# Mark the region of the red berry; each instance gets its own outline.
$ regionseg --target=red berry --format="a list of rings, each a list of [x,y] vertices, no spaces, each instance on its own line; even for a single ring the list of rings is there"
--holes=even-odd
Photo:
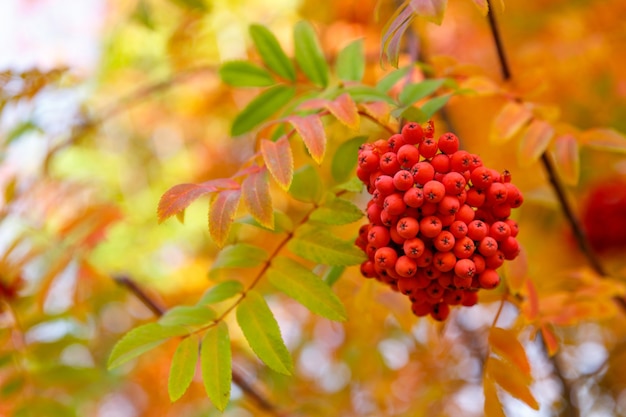
[[[378,248],[374,255],[374,259],[375,265],[379,267],[384,269],[389,268],[393,268],[398,258],[396,251],[390,247],[387,246]]]
[[[492,224],[489,231],[489,235],[493,237],[497,241],[499,242],[504,240],[510,236],[511,232],[510,228],[508,224],[502,221],[497,221]]]
[[[415,188],[415,187],[408,190],[404,193],[403,200],[408,207],[418,208],[422,206],[424,202],[423,190],[420,188]]]
[[[438,251],[443,252],[447,252],[453,249],[456,241],[454,237],[450,231],[443,230],[434,238],[433,242],[434,246]]]
[[[478,246],[478,250],[482,256],[488,257],[494,255],[498,250],[498,244],[496,240],[492,237],[486,236],[479,242]]]
[[[458,240],[457,240],[454,246],[453,251],[455,255],[458,259],[463,259],[470,258],[475,251],[475,247],[474,242],[467,236]]]
[[[486,189],[493,183],[493,179],[492,174],[490,169],[486,167],[478,167],[472,171],[470,176],[472,183],[473,187],[474,187],[478,190],[482,190]]]
[[[411,258],[416,259],[420,257],[424,254],[425,248],[425,244],[421,239],[417,238],[411,238],[413,239],[408,239],[404,242],[403,246],[403,250],[406,256]]]
[[[445,188],[447,194],[456,195],[461,192],[465,190],[466,182],[464,176],[457,172],[448,172],[443,178],[442,182]]]
[[[437,236],[442,230],[442,224],[440,219],[436,216],[425,216],[420,222],[420,234],[425,237],[429,238],[433,238]]]
[[[424,132],[420,124],[415,122],[407,122],[403,127],[401,133],[404,137],[407,144],[415,145],[420,143],[424,138]]]
[[[421,156],[428,159],[435,156],[438,151],[437,142],[431,138],[425,138],[418,146],[419,152]]]
[[[464,237],[467,235],[468,229],[467,224],[462,221],[458,220],[456,220],[450,225],[449,229],[453,236],[457,239]]]
[[[375,263],[370,260],[369,260],[362,263],[360,268],[361,272],[362,275],[367,278],[373,278],[377,276],[377,274],[375,270],[374,264]]]
[[[478,278],[480,284],[482,288],[488,289],[492,289],[498,286],[500,282],[500,278],[497,273],[494,269],[487,269],[481,273]]]
[[[405,191],[413,187],[413,176],[409,171],[405,170],[399,170],[393,177],[393,184],[395,188],[401,191]]]
[[[419,223],[417,219],[410,217],[402,217],[398,222],[396,226],[397,233],[404,239],[411,239],[416,237],[419,231]]]
[[[471,239],[475,241],[480,241],[489,234],[489,226],[481,220],[474,220],[468,224],[468,231],[467,236]]]
[[[413,145],[408,144],[401,146],[397,153],[397,158],[400,164],[402,169],[409,169],[414,165],[419,162],[419,150]]]
[[[486,202],[491,205],[501,204],[506,202],[508,196],[507,189],[505,185],[501,183],[496,183],[494,182],[487,188],[486,193]]]
[[[457,259],[455,255],[451,252],[438,252],[433,255],[432,265],[440,271],[445,272],[451,271],[455,266]]]
[[[448,304],[444,303],[436,303],[432,308],[432,309],[430,313],[433,318],[438,321],[445,321],[449,315],[450,311]]]
[[[395,271],[402,277],[410,277],[414,276],[417,271],[417,267],[416,260],[412,259],[407,256],[400,256],[397,260],[395,266]]]
[[[446,133],[439,137],[438,142],[438,148],[445,154],[449,155],[453,154],[458,151],[459,147],[459,140],[457,136],[452,133]]]
[[[433,167],[436,173],[440,173],[445,174],[449,172],[450,168],[450,160],[447,154],[437,154],[431,159],[430,163]]]
[[[397,159],[397,155],[393,152],[387,152],[380,157],[380,170],[385,174],[393,176],[400,168],[400,164]]]
[[[470,307],[476,304],[477,304],[478,298],[478,293],[474,291],[465,291],[463,294],[463,299],[461,303],[463,306]]]
[[[388,145],[391,151],[393,152],[397,152],[402,146],[406,144],[406,142],[404,138],[401,134],[393,134],[388,140]]]
[[[431,313],[432,309],[432,305],[424,301],[418,303],[417,302],[413,302],[411,306],[412,311],[415,315],[419,317],[423,317]]]
[[[459,211],[460,207],[458,198],[450,195],[446,195],[438,204],[438,212],[444,215],[455,215]],[[456,218],[453,216],[452,221]]]
[[[435,171],[432,165],[429,162],[423,161],[419,162],[412,167],[411,172],[412,172],[415,184],[423,186],[434,178]]]
[[[450,156],[451,171],[462,172],[469,170],[471,163],[472,159],[470,154],[465,151],[459,150]]]
[[[484,204],[485,200],[485,196],[484,192],[475,188],[471,188],[467,191],[466,198],[466,203],[473,207],[477,207],[476,208],[480,207]]]
[[[370,172],[378,169],[380,160],[379,156],[375,153],[371,151],[364,151],[359,155],[358,162],[359,166],[366,171]]]
[[[386,197],[383,204],[383,209],[391,215],[399,215],[403,213],[406,208],[406,205],[403,200],[403,195],[399,193],[395,193]]]
[[[388,245],[390,238],[389,229],[383,226],[375,226],[369,229],[367,239],[369,244],[373,245],[377,248],[381,248]]]
[[[426,202],[437,203],[441,201],[445,195],[445,188],[443,184],[439,181],[431,180],[426,183],[423,188],[424,196]]]

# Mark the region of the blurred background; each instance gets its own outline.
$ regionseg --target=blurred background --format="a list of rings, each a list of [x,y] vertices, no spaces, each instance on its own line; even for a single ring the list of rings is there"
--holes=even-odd
[[[218,66],[227,60],[253,58],[247,26],[257,22],[271,29],[291,55],[293,25],[304,18],[314,23],[329,61],[350,41],[363,37],[367,61],[365,81],[372,84],[394,68],[379,62],[381,32],[397,4],[390,0],[338,0],[331,2],[304,0],[3,0],[0,4],[0,258],[0,416],[81,416],[114,417],[219,415],[206,398],[199,375],[185,396],[173,405],[167,395],[167,376],[175,345],[167,344],[111,372],[105,366],[112,346],[127,330],[154,319],[152,312],[113,278],[123,276],[138,283],[163,307],[195,303],[212,282],[207,273],[217,252],[206,227],[208,200],[202,199],[188,207],[183,225],[172,218],[158,226],[155,211],[161,194],[174,185],[230,176],[254,151],[253,138],[229,138],[230,121],[258,91],[233,89],[219,81]],[[435,120],[437,131],[455,130],[466,148],[498,170],[508,169],[528,198],[517,214],[527,262],[523,273],[533,281],[542,303],[540,309],[562,345],[554,360],[548,358],[536,324],[520,319],[520,307],[507,302],[497,324],[517,328],[533,364],[533,391],[542,408],[536,412],[512,397],[503,395],[507,416],[583,415],[588,416],[626,415],[626,349],[624,313],[611,306],[611,296],[624,292],[626,233],[626,160],[623,154],[580,147],[580,181],[568,186],[569,198],[582,219],[594,248],[613,277],[602,284],[589,273],[540,165],[521,166],[514,155],[516,142],[494,147],[488,139],[493,119],[507,98],[498,95],[478,94],[454,98]],[[267,297],[297,366],[294,377],[279,376],[254,359],[241,335],[233,333],[234,361],[251,383],[285,415],[400,416],[483,415],[482,366],[487,350],[486,333],[498,309],[501,291],[485,295],[477,307],[456,311],[444,326],[412,316],[407,300],[361,277],[357,268],[348,268],[334,288],[348,309],[349,322],[337,323],[316,317],[291,300],[269,291]],[[626,132],[626,5],[624,1],[505,0],[505,9],[496,11],[514,79],[506,86],[562,130],[576,132],[598,127]],[[445,75],[480,74],[500,84],[500,69],[487,21],[469,1],[449,3],[442,26],[417,20],[413,28],[420,38],[420,58]],[[227,416],[279,415],[262,409],[235,385]],[[275,206],[293,216],[304,210],[277,187],[273,195]],[[275,239],[244,225],[235,225],[238,237],[254,242]],[[334,125],[328,132],[331,149],[355,134]],[[372,141],[384,136],[385,132],[367,124],[361,133]],[[564,318],[556,310],[569,302],[581,308]],[[244,282],[249,272],[237,272]],[[365,195],[354,198],[364,206]]]

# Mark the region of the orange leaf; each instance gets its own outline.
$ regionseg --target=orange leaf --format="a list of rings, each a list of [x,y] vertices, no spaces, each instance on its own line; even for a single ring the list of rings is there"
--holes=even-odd
[[[518,256],[514,259],[505,263],[504,267],[506,272],[505,274],[507,283],[512,294],[518,294],[523,289],[528,273],[528,260],[523,246]]]
[[[494,144],[502,144],[508,141],[528,123],[532,116],[532,114],[528,108],[522,104],[514,101],[508,101],[503,107],[493,121],[490,134],[490,141]]]
[[[489,343],[494,352],[513,363],[524,374],[529,377],[531,369],[524,348],[517,338],[517,334],[513,331],[496,327],[492,327],[489,334]]]
[[[489,6],[487,0],[472,0],[475,5],[478,9],[483,17],[487,16],[487,14],[489,11]]]
[[[72,253],[68,251],[61,253],[59,257],[52,262],[45,270],[44,274],[41,278],[39,284],[39,288],[36,295],[37,305],[40,311],[42,311],[49,294],[49,292],[55,280],[69,265],[72,260]]]
[[[570,134],[566,134],[555,139],[554,157],[557,168],[561,178],[566,184],[574,186],[578,184],[580,169],[580,157],[578,145],[576,138]]]
[[[367,115],[368,115],[383,126],[387,124],[389,121],[391,110],[390,105],[385,102],[380,101],[378,102],[364,103],[360,103],[359,105]]]
[[[549,356],[553,356],[558,351],[559,347],[558,339],[553,330],[552,326],[546,323],[541,325],[541,334]]]
[[[485,400],[484,405],[484,417],[506,417],[504,413],[502,405],[497,394],[497,390],[495,384],[493,380],[489,375],[485,374],[483,381],[483,388]]]
[[[271,229],[274,229],[274,220],[273,209],[267,174],[267,170],[265,167],[260,171],[251,174],[242,182],[242,193],[243,199],[251,214],[260,224]]]
[[[324,156],[326,148],[326,137],[323,125],[319,116],[314,114],[315,115],[303,116],[292,116],[287,119],[296,130],[301,137],[305,144],[314,161],[320,164]]]
[[[260,146],[262,155],[266,166],[274,178],[281,188],[288,190],[291,184],[293,177],[293,169],[294,165],[293,156],[287,137],[284,136],[275,142],[269,140],[263,139]]]
[[[613,152],[626,153],[626,137],[615,130],[611,129],[595,128],[597,129],[591,129],[584,132],[580,135],[581,143],[587,146],[594,148]]]
[[[159,202],[157,211],[158,221],[160,223],[172,216],[184,210],[195,200],[199,197],[208,193],[217,191],[217,187],[209,185],[197,184],[179,184],[171,188],[165,193],[164,193]]]
[[[554,129],[549,123],[535,118],[527,128],[520,143],[520,148],[518,154],[518,158],[520,165],[527,166],[538,160],[539,158],[547,148],[554,135]]]
[[[528,320],[532,321],[536,318],[539,310],[539,303],[538,294],[534,284],[531,279],[527,279],[526,284],[527,300],[522,307],[522,311]]]
[[[506,362],[494,357],[489,357],[486,366],[486,376],[489,376],[506,391],[514,397],[522,401],[535,410],[539,410],[539,405],[529,388],[532,380],[529,376],[524,375],[515,367]]]
[[[332,101],[328,101],[326,104],[327,109],[341,122],[353,130],[358,130],[359,128],[360,121],[356,104],[348,93],[344,93]]]
[[[237,210],[241,195],[241,190],[226,190],[219,193],[211,202],[209,210],[209,231],[211,236],[218,247],[222,247],[226,241]]]

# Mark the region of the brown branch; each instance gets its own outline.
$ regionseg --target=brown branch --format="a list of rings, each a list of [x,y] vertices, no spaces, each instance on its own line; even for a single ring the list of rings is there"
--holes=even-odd
[[[232,377],[233,381],[244,393],[248,397],[254,401],[260,408],[277,417],[285,417],[285,415],[281,412],[263,395],[255,388],[239,370],[233,367],[232,372]],[[160,317],[167,311],[161,304],[151,297],[133,280],[127,276],[117,276],[113,278],[115,282],[129,290],[132,293],[147,307],[153,312],[155,316]]]

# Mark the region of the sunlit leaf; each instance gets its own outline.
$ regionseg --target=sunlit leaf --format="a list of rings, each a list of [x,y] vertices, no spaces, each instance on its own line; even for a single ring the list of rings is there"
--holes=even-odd
[[[172,359],[168,381],[168,391],[170,399],[173,402],[182,397],[187,390],[193,379],[195,373],[199,350],[199,338],[195,335],[191,335],[182,340],[175,352]]]
[[[345,93],[335,99],[327,102],[326,106],[331,113],[341,122],[351,129],[355,130],[359,129],[360,120],[357,107],[355,103],[349,94]]]
[[[207,6],[204,0],[170,0],[170,2],[174,3],[179,5],[193,10],[206,11],[208,10]]]
[[[328,319],[339,321],[345,321],[347,318],[347,314],[343,305],[339,299],[322,279],[307,268],[293,259],[279,256],[272,261],[271,266],[267,273],[268,280],[275,287],[308,308],[312,312]]]
[[[440,96],[432,98],[425,103],[420,107],[421,112],[425,115],[427,119],[430,119],[433,115],[444,107],[448,102],[452,96],[452,94],[445,94]]]
[[[216,326],[209,329],[206,333],[202,341],[200,357],[203,382],[208,397],[218,410],[224,411],[230,399],[231,384],[232,378],[232,359],[231,346],[228,328],[225,322],[221,321]]]
[[[169,189],[161,198],[158,205],[157,214],[159,223],[163,222],[166,219],[184,210],[196,199],[205,194],[217,191],[217,187],[212,185],[196,184],[179,184]]]
[[[232,86],[239,87],[263,87],[275,84],[275,81],[269,72],[263,68],[246,61],[232,61],[224,63],[220,68],[219,73],[223,82]]]
[[[508,360],[515,365],[521,372],[529,377],[531,369],[524,348],[517,338],[517,334],[511,330],[495,327],[491,327],[489,334],[489,344],[493,351],[502,357]]]
[[[555,139],[554,144],[554,150],[553,154],[556,167],[560,177],[565,184],[573,186],[577,185],[580,173],[580,155],[577,140],[573,135],[566,134]]]
[[[232,124],[231,133],[232,136],[239,136],[252,130],[266,120],[289,102],[295,94],[295,88],[283,85],[278,85],[270,87],[250,102],[237,116]]]
[[[357,163],[357,158],[354,157],[358,152],[359,147],[368,139],[367,136],[358,136],[341,143],[333,155],[331,166],[331,171],[334,181],[342,181],[349,177],[350,174],[354,173]]]
[[[301,137],[313,159],[319,164],[322,162],[326,149],[326,143],[327,139],[323,124],[319,116],[315,114],[305,116],[290,116],[287,119],[296,130]]]
[[[289,191],[290,195],[297,200],[309,203],[319,203],[323,197],[324,193],[324,190],[321,178],[316,169],[309,165],[305,165],[295,172]]]
[[[341,240],[325,228],[312,227],[310,228],[303,228],[288,244],[288,248],[294,253],[306,259],[319,263],[329,265],[357,265],[365,260],[363,252],[350,241]]]
[[[274,215],[267,174],[267,170],[264,168],[258,172],[250,174],[242,183],[242,197],[250,213],[259,223],[268,228],[273,229],[274,225]]]
[[[490,141],[494,144],[501,144],[506,142],[512,138],[517,133],[530,121],[532,114],[528,108],[522,104],[514,101],[508,101],[502,108],[493,121],[490,134]]]
[[[338,185],[334,188],[336,191],[340,191],[357,192],[355,193],[361,192],[363,188],[363,184],[360,179],[355,176],[343,183]]]
[[[383,29],[383,34],[381,38],[381,55],[384,54],[391,65],[397,68],[398,64],[400,49],[400,40],[416,16],[413,11],[409,6],[411,0],[407,0],[398,7]]]
[[[238,323],[251,348],[260,359],[273,370],[279,373],[289,375],[293,372],[293,363],[289,352],[286,347],[282,338],[278,324],[264,298],[256,290],[251,290],[237,307],[236,315]]]
[[[362,80],[365,69],[364,43],[361,38],[352,42],[338,52],[336,64],[336,69],[339,79],[346,81],[358,81]]]
[[[497,389],[493,380],[490,375],[485,375],[483,379],[483,390],[485,399],[484,406],[484,417],[507,417],[504,413],[502,403],[501,403],[497,394]]]
[[[547,352],[550,357],[554,356],[559,349],[559,344],[558,339],[554,332],[553,327],[545,323],[541,325],[541,333],[543,342],[546,347]]]
[[[204,325],[212,321],[217,317],[215,311],[205,306],[177,306],[168,310],[158,321],[162,326],[193,326]]]
[[[226,241],[240,200],[241,194],[241,190],[227,190],[219,193],[211,202],[209,210],[209,231],[212,238],[218,247],[222,247]]]
[[[270,229],[262,225],[250,215],[244,216],[239,218],[235,220],[236,223],[245,224],[251,225],[273,233],[280,233],[289,232],[293,230],[293,222],[289,216],[282,212],[274,210],[273,214],[274,218],[274,228]]]
[[[398,97],[399,100],[402,105],[411,105],[420,100],[434,93],[437,89],[441,87],[445,80],[443,79],[429,79],[420,82],[407,85],[403,88]]]
[[[294,31],[295,57],[299,66],[308,78],[315,84],[321,87],[327,87],[329,79],[329,68],[312,25],[306,21],[300,21],[295,26]]]
[[[243,285],[238,281],[230,280],[218,283],[209,289],[205,292],[197,303],[197,305],[201,305],[217,303],[225,300],[243,292]]]
[[[138,327],[127,333],[114,347],[108,360],[108,369],[114,368],[158,346],[173,337],[187,334],[188,330],[184,327],[180,326],[166,326],[156,323],[150,323]]]
[[[225,268],[249,268],[257,266],[268,259],[268,253],[263,249],[254,245],[243,243],[237,243],[235,244],[224,247],[219,253],[212,265],[212,269]]]
[[[268,169],[278,184],[285,190],[289,189],[293,176],[293,169],[294,167],[293,156],[289,142],[286,136],[283,136],[275,142],[265,139],[261,140],[261,152],[265,163]]]
[[[352,223],[362,218],[364,213],[350,201],[340,198],[329,197],[322,205],[311,214],[310,220],[319,223],[333,225],[340,225]]]
[[[595,129],[591,129],[583,132],[580,136],[581,143],[591,148],[620,153],[626,153],[626,137],[619,132],[613,129],[604,129],[599,128]]]
[[[153,13],[150,4],[145,0],[139,0],[131,16],[135,20],[150,30],[154,30],[155,28],[154,20],[152,16]]]
[[[275,36],[264,26],[256,24],[252,24],[249,30],[254,43],[263,61],[267,67],[283,78],[294,82],[296,78],[296,71],[291,61],[284,52]]]
[[[330,266],[324,274],[323,279],[327,285],[331,287],[340,279],[344,272],[346,268],[345,266]]]
[[[359,108],[362,108],[364,112],[372,118],[378,123],[382,126],[388,126],[390,117],[391,110],[391,106],[384,102],[374,102],[372,103],[361,103]],[[395,129],[390,126],[391,130],[395,131]]]
[[[411,69],[410,65],[402,68],[392,71],[379,80],[376,85],[376,89],[386,93],[394,87],[402,78],[406,77]]]
[[[346,86],[345,89],[348,92],[355,102],[359,103],[366,102],[377,102],[381,101],[386,102],[391,104],[395,104],[394,100],[385,93],[373,87],[362,85],[358,85],[354,86]]]
[[[532,382],[532,378],[521,373],[519,369],[506,362],[494,357],[490,357],[487,361],[486,369],[486,373],[491,378],[506,391],[514,397],[522,401],[536,411],[540,408],[529,387]]]
[[[547,148],[554,135],[554,128],[547,122],[535,118],[526,129],[522,137],[518,154],[518,158],[520,165],[527,166],[539,159],[539,158]]]

